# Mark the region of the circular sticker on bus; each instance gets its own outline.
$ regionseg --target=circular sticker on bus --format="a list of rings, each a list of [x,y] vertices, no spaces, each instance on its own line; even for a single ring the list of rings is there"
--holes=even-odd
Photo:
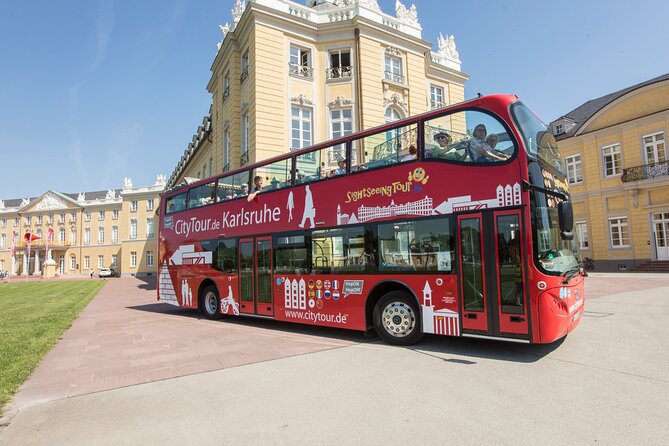
[[[443,285],[443,280],[442,278],[438,278],[437,280],[436,278],[436,284],[439,286]]]
[[[276,280],[276,284],[279,285],[281,285],[282,281],[282,279],[281,278],[277,278]]]
[[[315,305],[315,303],[314,299],[309,299],[308,302],[309,308],[313,309]]]
[[[313,290],[309,290],[308,293],[308,295],[310,298],[314,298],[315,294],[315,291]]]
[[[326,299],[330,299],[331,295],[331,291],[329,290],[325,290],[324,292],[324,296]]]
[[[323,283],[324,288],[327,290],[329,290],[331,287],[331,282],[329,280],[325,280]]]
[[[308,287],[311,288],[309,289],[314,288],[314,282],[313,280],[309,280],[308,283]]]
[[[316,301],[316,306],[319,310],[323,308],[323,301],[320,299]]]
[[[317,289],[321,289],[323,285],[323,282],[321,280],[317,280],[316,283],[316,287]]]

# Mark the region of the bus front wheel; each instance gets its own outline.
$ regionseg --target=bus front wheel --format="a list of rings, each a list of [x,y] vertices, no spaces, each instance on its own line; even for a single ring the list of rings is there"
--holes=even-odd
[[[203,290],[202,299],[202,311],[205,316],[209,319],[218,319],[222,316],[219,310],[220,305],[220,301],[218,292],[216,286],[210,285]]]
[[[420,313],[418,306],[415,302],[406,292],[400,291],[393,291],[384,295],[377,303],[374,308],[373,317],[373,322],[375,330],[379,336],[385,341],[391,344],[402,345],[411,345],[419,341],[422,337],[422,331]]]

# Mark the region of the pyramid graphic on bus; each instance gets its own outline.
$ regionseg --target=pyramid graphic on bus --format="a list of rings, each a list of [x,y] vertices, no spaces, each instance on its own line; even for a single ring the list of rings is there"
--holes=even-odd
[[[159,300],[162,302],[174,305],[179,306],[176,294],[168,269],[167,263],[168,262],[164,261],[162,266],[160,272],[158,280],[159,294]]]

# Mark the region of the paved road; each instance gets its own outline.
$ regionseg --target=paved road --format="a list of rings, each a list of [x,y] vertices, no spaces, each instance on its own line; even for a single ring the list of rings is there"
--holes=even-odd
[[[0,432],[0,445],[134,444],[359,444],[442,443],[563,444],[665,444],[669,434],[669,351],[669,275],[593,274],[586,287],[590,297],[580,327],[562,342],[545,347],[477,340],[428,337],[422,344],[409,348],[393,347],[350,333],[318,329],[285,330],[281,324],[200,321],[163,311],[156,313],[132,309],[178,326],[182,321],[213,328],[214,332],[235,332],[252,344],[272,341],[278,335],[273,355],[243,364],[220,365],[217,370],[67,398],[56,396],[26,398],[13,422]],[[292,342],[319,345],[304,353],[295,348],[285,355],[280,345]],[[210,345],[222,344],[222,338],[215,338]],[[127,330],[118,325],[119,335]],[[176,337],[188,339],[187,332]],[[98,303],[99,297],[85,311]]]

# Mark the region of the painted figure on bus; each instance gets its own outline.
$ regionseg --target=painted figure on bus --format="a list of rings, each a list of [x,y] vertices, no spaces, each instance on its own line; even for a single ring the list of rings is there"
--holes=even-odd
[[[287,205],[287,209],[289,213],[288,219],[289,223],[293,218],[292,213],[294,206],[294,198],[293,191],[290,191],[288,197]]]
[[[233,293],[231,284],[228,287],[228,295],[221,300],[221,310],[223,314],[228,314],[229,307],[232,307],[233,312],[235,315],[239,315],[239,305],[234,299]]]
[[[305,204],[303,216],[302,221],[299,225],[300,228],[304,228],[305,223],[307,219],[310,220],[310,228],[315,228],[315,220],[314,222],[316,210],[313,203],[313,199],[312,194],[308,185],[305,188]]]
[[[495,150],[487,141],[487,130],[484,124],[478,124],[474,129],[472,138],[469,144],[469,152],[472,162],[488,162],[503,161],[508,159],[508,156]],[[497,142],[495,138],[495,146]]]

